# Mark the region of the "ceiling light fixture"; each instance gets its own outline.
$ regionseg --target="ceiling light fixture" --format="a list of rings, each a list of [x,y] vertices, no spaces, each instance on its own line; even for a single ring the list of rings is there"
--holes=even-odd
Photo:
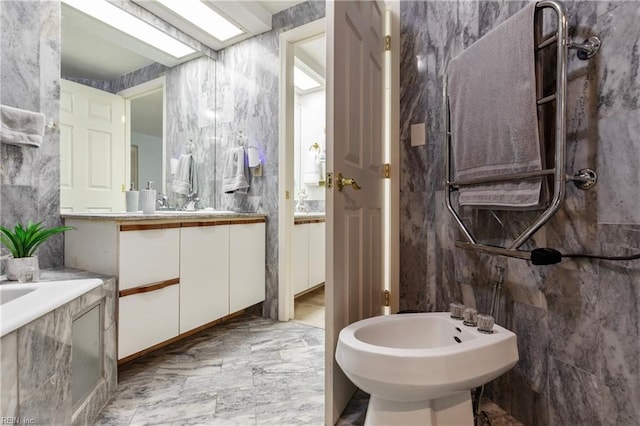
[[[195,50],[140,19],[104,0],[94,0],[90,1],[82,0],[62,0],[62,2],[75,9],[135,38],[160,50],[178,59],[197,52]]]
[[[294,86],[301,91],[306,91],[318,88],[322,86],[322,84],[302,69],[296,65],[294,68]]]
[[[222,42],[230,39],[244,33],[244,31],[226,18],[199,0],[155,0],[172,11]]]

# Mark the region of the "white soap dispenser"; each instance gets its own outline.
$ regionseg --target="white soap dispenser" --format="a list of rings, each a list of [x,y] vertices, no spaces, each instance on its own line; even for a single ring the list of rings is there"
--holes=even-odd
[[[135,190],[133,182],[132,181],[130,188],[126,193],[126,212],[138,212],[139,196],[139,191]]]
[[[151,186],[153,183],[152,181],[148,181],[145,189],[141,191],[141,198],[140,196],[141,201],[143,214],[155,214],[156,198],[156,190],[151,188]]]

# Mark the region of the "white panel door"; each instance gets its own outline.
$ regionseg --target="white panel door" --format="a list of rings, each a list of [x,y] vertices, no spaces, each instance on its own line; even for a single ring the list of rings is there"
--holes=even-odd
[[[223,317],[229,313],[229,225],[186,227],[181,228],[180,245],[180,333],[184,333],[202,325]]]
[[[65,80],[61,80],[60,109],[61,171],[61,211],[75,211],[110,212],[117,211],[124,211],[124,196],[126,149],[125,151],[124,99],[119,96]]]
[[[384,193],[383,181],[384,105],[384,6],[375,1],[327,1],[327,76],[327,144],[328,170],[333,172],[333,188],[327,192],[327,261],[326,350],[325,423],[333,426],[356,389],[336,364],[334,356],[339,332],[344,327],[358,320],[380,314],[384,267],[382,248]],[[363,189],[357,190],[348,185],[340,192],[337,187],[339,172],[345,177],[354,179]]]

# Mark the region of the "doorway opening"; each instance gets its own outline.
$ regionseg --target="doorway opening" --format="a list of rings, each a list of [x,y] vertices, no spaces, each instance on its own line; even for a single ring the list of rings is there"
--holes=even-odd
[[[325,276],[325,195],[326,145],[325,129],[326,109],[325,81],[326,73],[326,53],[325,18],[282,33],[281,38],[281,94],[280,139],[280,191],[288,196],[279,197],[280,244],[279,249],[279,321],[293,320],[324,329],[325,317],[324,288]]]

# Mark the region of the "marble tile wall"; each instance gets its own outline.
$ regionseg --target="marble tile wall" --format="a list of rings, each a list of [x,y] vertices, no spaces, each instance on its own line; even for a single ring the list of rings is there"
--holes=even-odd
[[[565,259],[558,265],[534,266],[527,262],[468,252],[454,247],[453,241],[461,238],[445,207],[442,96],[442,77],[451,58],[527,4],[523,1],[411,1],[401,2],[401,309],[444,310],[451,301],[460,300],[484,313],[489,311],[494,281],[504,281],[503,296],[497,311],[498,321],[518,334],[520,360],[516,367],[487,387],[487,394],[523,424],[552,425],[579,424],[635,424],[640,416],[640,263]],[[604,44],[598,56],[589,62],[580,61],[570,52],[568,94],[567,172],[590,166],[599,172],[599,182],[593,190],[584,192],[569,184],[562,208],[534,237],[528,247],[553,247],[565,252],[624,254],[640,252],[640,221],[638,199],[640,148],[640,33],[637,23],[640,18],[640,3],[633,1],[566,1],[571,37],[579,42],[591,34],[600,35]],[[530,218],[528,213],[496,212],[502,226],[490,214],[463,213],[485,242],[502,243],[513,229]],[[410,147],[410,124],[427,122],[427,145]]]
[[[305,2],[274,15],[272,24],[273,30],[219,51],[216,76],[217,107],[216,112],[217,122],[216,179],[218,188],[216,192],[216,205],[226,209],[264,213],[268,215],[267,221],[266,250],[266,300],[263,306],[263,316],[277,319],[278,277],[277,239],[278,207],[277,190],[278,186],[279,66],[279,33],[324,17],[326,3],[314,0]],[[251,187],[247,194],[223,194],[220,188],[226,151],[234,144],[234,135],[241,130],[248,139],[248,144],[258,148],[263,159],[263,177],[252,176],[250,181]]]
[[[2,1],[0,5],[0,104],[45,113],[47,121],[59,122],[60,36],[60,2],[46,1],[42,2]],[[59,131],[46,129],[41,148],[19,147],[4,144],[0,144],[0,223],[4,226],[13,228],[17,222],[42,221],[45,226],[61,226],[62,222],[59,217],[60,202],[59,195]],[[63,262],[63,235],[58,235],[43,244],[38,251],[41,268],[61,266]]]

